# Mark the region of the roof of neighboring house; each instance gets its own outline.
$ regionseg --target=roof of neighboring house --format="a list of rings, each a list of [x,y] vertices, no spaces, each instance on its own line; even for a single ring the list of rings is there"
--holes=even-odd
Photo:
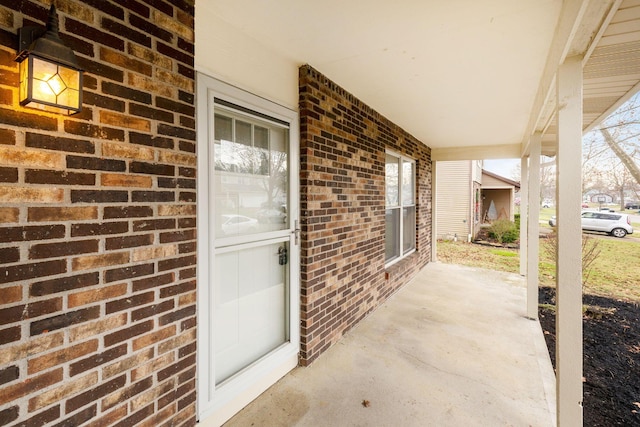
[[[482,171],[483,174],[504,182],[507,184],[511,185],[518,189],[520,189],[520,183],[516,181],[506,178],[500,175],[494,173],[484,169]]]

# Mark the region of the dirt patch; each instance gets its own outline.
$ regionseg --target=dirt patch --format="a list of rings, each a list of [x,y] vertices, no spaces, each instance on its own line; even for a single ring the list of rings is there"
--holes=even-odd
[[[585,294],[582,301],[586,308],[583,320],[584,352],[584,426],[640,426],[640,306],[636,303],[623,301]],[[555,310],[542,306],[539,311],[540,320],[552,361],[555,368]],[[555,288],[541,287],[539,293],[539,303],[544,304],[555,305]]]

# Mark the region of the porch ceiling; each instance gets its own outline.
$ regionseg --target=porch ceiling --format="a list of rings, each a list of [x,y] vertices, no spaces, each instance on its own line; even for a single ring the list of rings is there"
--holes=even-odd
[[[434,149],[434,157],[443,159],[519,157],[526,150],[530,135],[535,131],[544,133],[543,153],[555,154],[555,69],[569,55],[585,55],[584,106],[584,127],[589,130],[610,111],[639,89],[640,75],[640,0],[518,0],[455,0],[442,2],[417,0],[394,2],[385,0],[361,1],[325,0],[321,3],[296,0],[257,2],[250,0],[197,1],[195,18],[212,14],[263,46],[298,65],[310,64],[357,97]]]

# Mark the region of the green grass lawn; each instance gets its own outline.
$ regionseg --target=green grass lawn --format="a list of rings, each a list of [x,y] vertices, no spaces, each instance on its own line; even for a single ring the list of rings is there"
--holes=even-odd
[[[585,293],[632,301],[640,302],[640,244],[624,239],[604,239],[592,238],[598,245],[600,253],[593,263],[590,273],[583,287]],[[515,273],[519,272],[519,251],[515,249],[497,249],[493,247],[461,242],[439,241],[437,250],[439,260],[443,262],[459,264]],[[544,286],[555,286],[555,262],[550,255],[543,237],[540,241],[540,252],[539,275],[540,284]]]

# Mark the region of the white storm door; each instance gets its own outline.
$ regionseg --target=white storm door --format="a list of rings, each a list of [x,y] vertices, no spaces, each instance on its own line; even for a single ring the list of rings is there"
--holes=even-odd
[[[298,160],[297,113],[208,77],[198,75],[198,270],[198,379],[199,383],[198,414],[202,418],[230,406],[245,405],[258,384],[263,384],[284,366],[295,367],[299,347],[299,328]]]

